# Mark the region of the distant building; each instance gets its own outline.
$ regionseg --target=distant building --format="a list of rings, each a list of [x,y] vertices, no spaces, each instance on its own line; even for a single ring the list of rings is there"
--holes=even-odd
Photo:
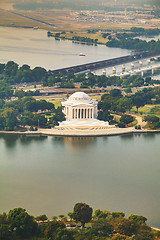
[[[109,125],[109,124],[110,123],[98,120],[97,119],[97,108],[98,102],[94,100],[91,99],[86,93],[82,92],[77,92],[73,94],[72,94],[68,99],[62,102],[63,111],[64,115],[65,113],[66,121],[61,122],[59,126],[61,127],[76,126],[86,127],[95,126],[105,126],[105,127]]]

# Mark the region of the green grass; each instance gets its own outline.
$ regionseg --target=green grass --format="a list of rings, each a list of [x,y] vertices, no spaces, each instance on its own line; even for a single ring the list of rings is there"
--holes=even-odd
[[[55,108],[57,108],[61,106],[61,101],[52,100],[54,101],[50,100],[52,101],[48,101],[54,104],[55,106]]]
[[[136,126],[138,123],[139,122],[135,119],[132,123],[128,124],[132,126]]]
[[[160,105],[156,105],[158,106],[154,106],[148,113],[148,115],[153,116],[153,115],[159,117],[160,117]]]
[[[144,107],[140,107],[138,110],[138,114],[137,111],[136,107],[134,107],[131,109],[131,113],[135,114],[139,116],[140,116],[146,115],[147,111],[149,111],[154,107],[151,105],[145,105]]]

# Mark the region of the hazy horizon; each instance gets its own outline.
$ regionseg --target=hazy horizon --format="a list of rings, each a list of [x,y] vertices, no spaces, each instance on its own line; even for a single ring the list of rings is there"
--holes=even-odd
[[[126,6],[129,7],[141,6],[143,7],[149,4],[150,5],[155,6],[153,5],[159,6],[160,4],[160,0],[140,0],[142,1],[136,0],[112,0],[114,1],[106,0],[73,0],[25,0],[13,0],[12,2],[14,7],[18,9],[27,10],[46,9],[60,8],[61,9],[65,8],[76,9],[82,9],[80,10],[87,9],[92,9],[90,10],[97,9],[103,9],[107,8],[112,7],[118,8]]]

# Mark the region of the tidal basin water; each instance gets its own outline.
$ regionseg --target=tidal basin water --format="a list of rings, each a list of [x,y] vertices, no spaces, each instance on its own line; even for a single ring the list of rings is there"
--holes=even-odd
[[[101,137],[38,137],[7,135],[0,135],[0,212],[6,211],[18,207],[25,207],[30,214],[35,215],[45,214],[49,217],[56,215],[65,214],[73,210],[74,203],[81,202],[86,202],[94,208],[107,209],[111,211],[121,211],[125,212],[127,216],[132,213],[146,216],[149,224],[156,227],[160,227],[160,193],[159,189],[160,177],[160,150],[159,146],[160,140],[160,134],[136,134],[132,135]]]

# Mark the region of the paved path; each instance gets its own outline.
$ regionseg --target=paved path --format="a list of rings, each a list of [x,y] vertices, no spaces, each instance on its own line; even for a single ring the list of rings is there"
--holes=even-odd
[[[146,126],[147,122],[143,121],[142,117],[132,114],[131,114],[134,118],[135,116],[135,118],[138,122],[137,126],[138,125],[140,125],[142,128]]]

